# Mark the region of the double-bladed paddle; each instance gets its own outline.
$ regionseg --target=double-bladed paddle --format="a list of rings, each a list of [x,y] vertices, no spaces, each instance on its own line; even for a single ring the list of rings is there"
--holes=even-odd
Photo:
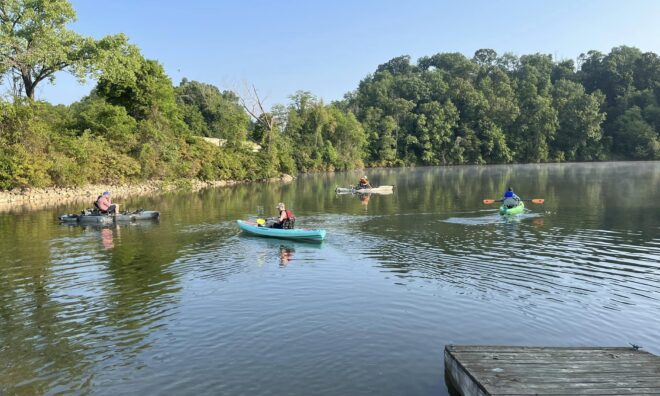
[[[527,202],[531,202],[530,201],[536,204],[542,204],[544,203],[544,199],[534,198],[536,199],[521,199],[521,201]],[[489,205],[495,202],[500,202],[504,201],[502,199],[498,200],[489,199],[485,199],[484,198],[483,203]]]

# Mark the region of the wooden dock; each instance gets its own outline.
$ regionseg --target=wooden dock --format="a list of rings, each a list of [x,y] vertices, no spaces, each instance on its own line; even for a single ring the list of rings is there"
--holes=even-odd
[[[660,395],[660,357],[629,347],[620,348],[580,347],[572,348],[497,346],[467,346],[447,345],[445,349],[445,362],[446,374],[456,391],[464,396],[511,395]]]

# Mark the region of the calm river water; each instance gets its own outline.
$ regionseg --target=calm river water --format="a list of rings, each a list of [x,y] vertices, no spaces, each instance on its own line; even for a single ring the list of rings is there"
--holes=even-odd
[[[56,219],[58,213],[79,211],[80,204],[50,210],[0,214],[0,394],[332,395],[447,395],[442,352],[445,344],[498,344],[558,346],[626,346],[632,342],[660,355],[660,162],[638,163],[574,164],[368,170],[372,185],[397,185],[393,195],[368,197],[336,196],[333,188],[354,183],[361,174],[357,172],[304,176],[289,185],[255,184],[200,192],[124,200],[124,207],[161,210],[161,222],[107,227],[62,226]],[[328,229],[325,243],[311,244],[242,236],[234,220],[256,216],[261,211],[273,216],[277,202],[285,201],[298,217],[297,226]],[[529,204],[526,214],[507,220],[498,216],[496,205],[482,205],[483,198],[498,198],[508,184],[523,198],[545,198],[545,205]]]

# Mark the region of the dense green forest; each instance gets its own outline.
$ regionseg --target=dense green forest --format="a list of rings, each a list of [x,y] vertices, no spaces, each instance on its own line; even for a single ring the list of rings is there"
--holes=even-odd
[[[121,183],[150,179],[255,180],[290,173],[351,169],[369,166],[436,165],[528,162],[660,159],[660,57],[627,46],[613,48],[608,55],[592,50],[573,60],[553,60],[549,54],[499,55],[492,49],[479,49],[471,59],[459,53],[441,53],[412,61],[408,56],[397,57],[379,66],[340,101],[328,105],[304,90],[293,93],[289,104],[264,109],[256,89],[242,95],[201,82],[184,80],[175,86],[159,62],[143,58],[139,49],[122,34],[96,39],[82,36],[66,27],[75,19],[75,12],[67,0],[8,0],[0,2],[0,68],[5,96],[0,102],[0,190],[20,187],[69,186],[100,182]],[[57,72],[68,72],[83,81],[89,77],[98,83],[89,95],[70,105],[52,105],[34,98],[37,84],[53,81]],[[222,147],[210,144],[201,137],[222,138]]]
[[[347,95],[342,108],[357,115],[368,135],[367,162],[375,165],[422,164],[432,165],[562,161],[585,161],[615,159],[639,160],[660,158],[660,117],[660,59],[655,53],[644,53],[633,47],[616,47],[607,55],[594,50],[579,56],[577,65],[572,60],[554,61],[550,55],[538,54],[516,56],[509,54],[499,55],[492,49],[479,49],[470,60],[460,53],[443,53],[421,58],[413,65],[408,56],[397,57],[378,67],[375,73],[362,81],[356,91]]]

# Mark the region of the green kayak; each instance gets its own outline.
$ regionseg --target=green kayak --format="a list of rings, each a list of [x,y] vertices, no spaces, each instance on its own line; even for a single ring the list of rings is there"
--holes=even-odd
[[[500,206],[499,213],[504,216],[505,215],[514,215],[519,214],[524,212],[525,204],[521,201],[518,205],[512,208],[508,208],[504,205]]]

